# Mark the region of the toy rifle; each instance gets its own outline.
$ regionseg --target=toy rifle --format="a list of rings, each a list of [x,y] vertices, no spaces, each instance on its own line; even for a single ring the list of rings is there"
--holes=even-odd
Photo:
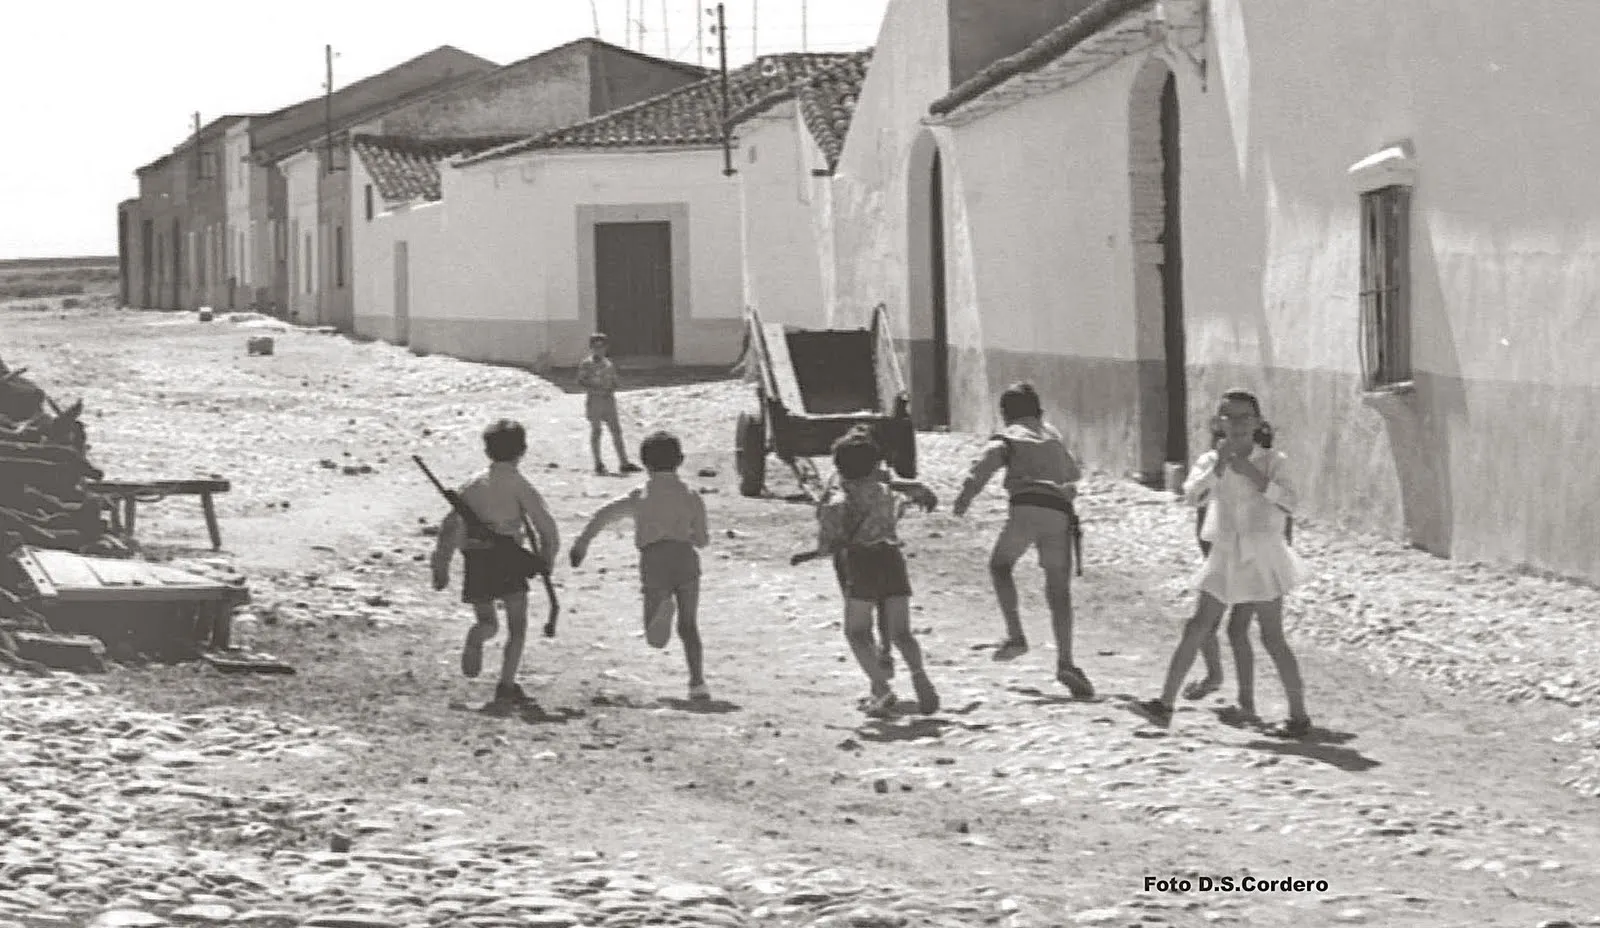
[[[536,546],[534,550],[525,549],[514,537],[494,531],[463,501],[458,493],[445,487],[417,454],[412,459],[465,523],[470,537],[487,541],[505,557],[518,575],[525,577],[540,576],[549,600],[548,616],[543,632],[546,638],[555,636],[559,611],[559,602],[553,585],[549,560],[538,551],[534,534],[530,531],[530,542]]]

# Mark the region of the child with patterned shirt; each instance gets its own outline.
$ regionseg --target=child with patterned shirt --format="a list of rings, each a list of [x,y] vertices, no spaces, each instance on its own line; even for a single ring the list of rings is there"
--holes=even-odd
[[[467,634],[460,665],[464,675],[473,679],[481,673],[484,645],[497,634],[497,603],[504,605],[508,632],[495,699],[497,703],[523,702],[528,698],[516,680],[525,645],[527,621],[527,579],[505,560],[505,548],[494,545],[491,539],[472,537],[465,520],[453,509],[442,522],[432,560],[433,586],[437,591],[448,587],[450,565],[457,550],[461,550],[464,562],[463,601],[473,606],[476,622]],[[526,452],[526,433],[520,423],[503,419],[491,424],[483,434],[484,449],[491,462],[486,470],[465,483],[458,492],[462,501],[488,530],[515,538],[526,532],[530,541],[537,537],[537,550],[551,564],[559,547],[559,531],[542,498],[516,467]]]
[[[673,434],[659,430],[642,441],[639,455],[649,472],[646,485],[610,502],[597,511],[573,543],[569,556],[572,567],[579,567],[595,534],[617,520],[632,517],[639,562],[646,638],[651,647],[664,648],[671,638],[674,611],[689,673],[689,698],[700,702],[711,698],[703,676],[703,650],[697,622],[701,567],[697,549],[708,545],[707,515],[703,499],[686,485],[676,473],[684,458],[680,442]]]
[[[620,425],[616,397],[619,380],[615,364],[608,357],[608,337],[602,333],[595,333],[589,338],[590,354],[580,362],[577,372],[577,383],[586,390],[585,412],[590,424],[590,445],[596,474],[603,475],[607,473],[600,451],[602,426],[609,430],[619,459],[621,473],[638,473],[639,467],[628,460]]]
[[[844,633],[853,655],[868,679],[871,690],[861,706],[869,716],[882,717],[892,714],[897,701],[874,640],[874,611],[881,607],[887,617],[887,636],[905,660],[921,713],[930,714],[939,710],[939,696],[926,673],[921,650],[910,628],[910,583],[896,528],[898,509],[895,490],[915,495],[929,509],[933,494],[924,486],[910,482],[892,488],[880,470],[881,451],[868,433],[854,429],[834,444],[833,455],[840,486],[818,505],[818,553],[834,555],[845,603]]]
[[[997,471],[1005,469],[1004,485],[1010,501],[1007,519],[990,555],[989,570],[1006,629],[1006,638],[996,647],[995,660],[1010,660],[1026,652],[1029,648],[1020,618],[1018,593],[1013,575],[1014,565],[1031,548],[1036,548],[1045,576],[1046,594],[1057,646],[1057,678],[1077,699],[1089,699],[1095,694],[1091,683],[1073,661],[1073,617],[1071,587],[1073,502],[1081,472],[1058,431],[1043,421],[1042,401],[1032,384],[1018,382],[1005,390],[999,400],[1005,428],[989,440],[982,454],[972,465],[951,511],[960,516]]]

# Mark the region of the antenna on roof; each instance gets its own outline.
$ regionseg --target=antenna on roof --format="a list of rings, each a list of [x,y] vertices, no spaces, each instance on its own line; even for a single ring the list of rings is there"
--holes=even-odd
[[[759,0],[752,0],[752,59],[759,58],[758,29]]]
[[[801,40],[802,52],[808,52],[808,0],[800,0],[801,26]]]
[[[593,21],[594,35],[595,39],[600,39],[602,33],[596,0],[590,0],[591,12]]]
[[[670,41],[669,23],[670,19],[667,0],[662,0],[661,5],[662,34],[663,38],[663,58],[671,58],[673,51]]]

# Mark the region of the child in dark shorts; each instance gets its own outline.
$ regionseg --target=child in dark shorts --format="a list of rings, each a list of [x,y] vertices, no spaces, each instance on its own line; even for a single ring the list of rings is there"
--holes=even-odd
[[[528,580],[505,555],[506,548],[482,537],[474,537],[466,521],[453,509],[442,523],[432,561],[434,589],[443,590],[448,586],[450,565],[457,550],[463,554],[464,570],[462,601],[473,606],[476,622],[468,633],[461,659],[462,673],[471,679],[481,674],[484,645],[498,633],[497,604],[504,604],[508,634],[495,698],[497,702],[520,702],[528,698],[516,680],[526,640]],[[527,450],[525,429],[517,422],[501,419],[490,425],[482,435],[490,465],[458,490],[462,501],[490,531],[514,538],[526,533],[529,542],[538,541],[536,550],[548,560],[554,557],[559,545],[559,531],[542,498],[516,467]]]
[[[852,652],[868,680],[871,690],[861,706],[869,716],[882,717],[892,713],[897,701],[874,640],[874,611],[881,607],[887,618],[887,638],[900,652],[910,674],[920,713],[930,714],[939,710],[939,696],[926,674],[921,649],[910,629],[910,586],[906,563],[896,532],[898,509],[895,489],[918,495],[926,509],[931,492],[917,483],[892,488],[880,472],[881,452],[869,434],[854,430],[834,444],[833,455],[839,478],[839,489],[817,506],[819,528],[817,550],[834,556],[845,605],[844,632]]]
[[[639,565],[646,640],[653,647],[664,648],[670,640],[674,615],[689,674],[689,699],[702,702],[711,699],[703,674],[703,651],[697,620],[701,567],[697,549],[708,545],[707,514],[703,499],[683,482],[676,472],[684,458],[679,438],[660,430],[642,441],[639,456],[648,471],[647,484],[604,505],[591,519],[574,542],[569,556],[573,568],[580,566],[595,535],[608,524],[630,517],[634,525],[634,542],[639,551]]]

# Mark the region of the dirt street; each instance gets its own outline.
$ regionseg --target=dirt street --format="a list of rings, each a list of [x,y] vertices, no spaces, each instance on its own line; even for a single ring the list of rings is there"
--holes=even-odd
[[[984,561],[1005,504],[996,485],[960,520],[947,511],[976,435],[920,435],[924,475],[945,505],[902,522],[916,592],[913,621],[945,701],[941,713],[870,723],[854,708],[866,685],[846,655],[834,576],[822,562],[792,569],[786,556],[810,546],[815,521],[782,472],[768,480],[777,498],[740,498],[732,468],[733,421],[749,389],[730,380],[639,385],[621,396],[628,442],[664,426],[684,437],[687,481],[706,495],[712,526],[701,605],[711,705],[687,703],[682,654],[643,643],[631,537],[620,527],[599,537],[582,569],[567,568],[564,549],[595,508],[636,481],[591,474],[581,397],[534,375],[312,333],[166,313],[0,310],[0,354],[63,400],[84,396],[92,459],[115,480],[221,474],[234,488],[218,500],[225,551],[209,552],[197,502],[178,498],[140,508],[140,540],[150,552],[245,573],[256,599],[236,636],[299,667],[295,677],[226,677],[197,665],[119,668],[102,677],[0,678],[0,925],[100,925],[775,925],[1527,925],[1600,924],[1600,826],[1594,814],[1599,593],[1573,585],[1457,563],[1297,520],[1294,542],[1314,575],[1287,605],[1317,731],[1299,742],[1219,721],[1233,681],[1214,697],[1188,705],[1160,732],[1129,709],[1155,692],[1191,597],[1192,514],[1170,496],[1097,475],[1083,484],[1087,566],[1076,586],[1079,660],[1100,696],[1077,703],[1056,683],[1039,573],[1029,559],[1018,573],[1033,652],[1006,665],[979,648],[1000,632]],[[531,639],[521,679],[541,711],[508,717],[483,712],[493,679],[463,680],[457,658],[469,617],[457,591],[431,592],[424,560],[444,506],[407,457],[418,452],[451,483],[482,464],[479,430],[500,415],[523,420],[535,445],[522,468],[551,504],[562,530],[560,635]],[[1258,648],[1258,703],[1266,719],[1284,715],[1276,676]],[[246,357],[247,336],[273,335],[275,355]],[[1312,883],[1245,890],[1243,879]]]

